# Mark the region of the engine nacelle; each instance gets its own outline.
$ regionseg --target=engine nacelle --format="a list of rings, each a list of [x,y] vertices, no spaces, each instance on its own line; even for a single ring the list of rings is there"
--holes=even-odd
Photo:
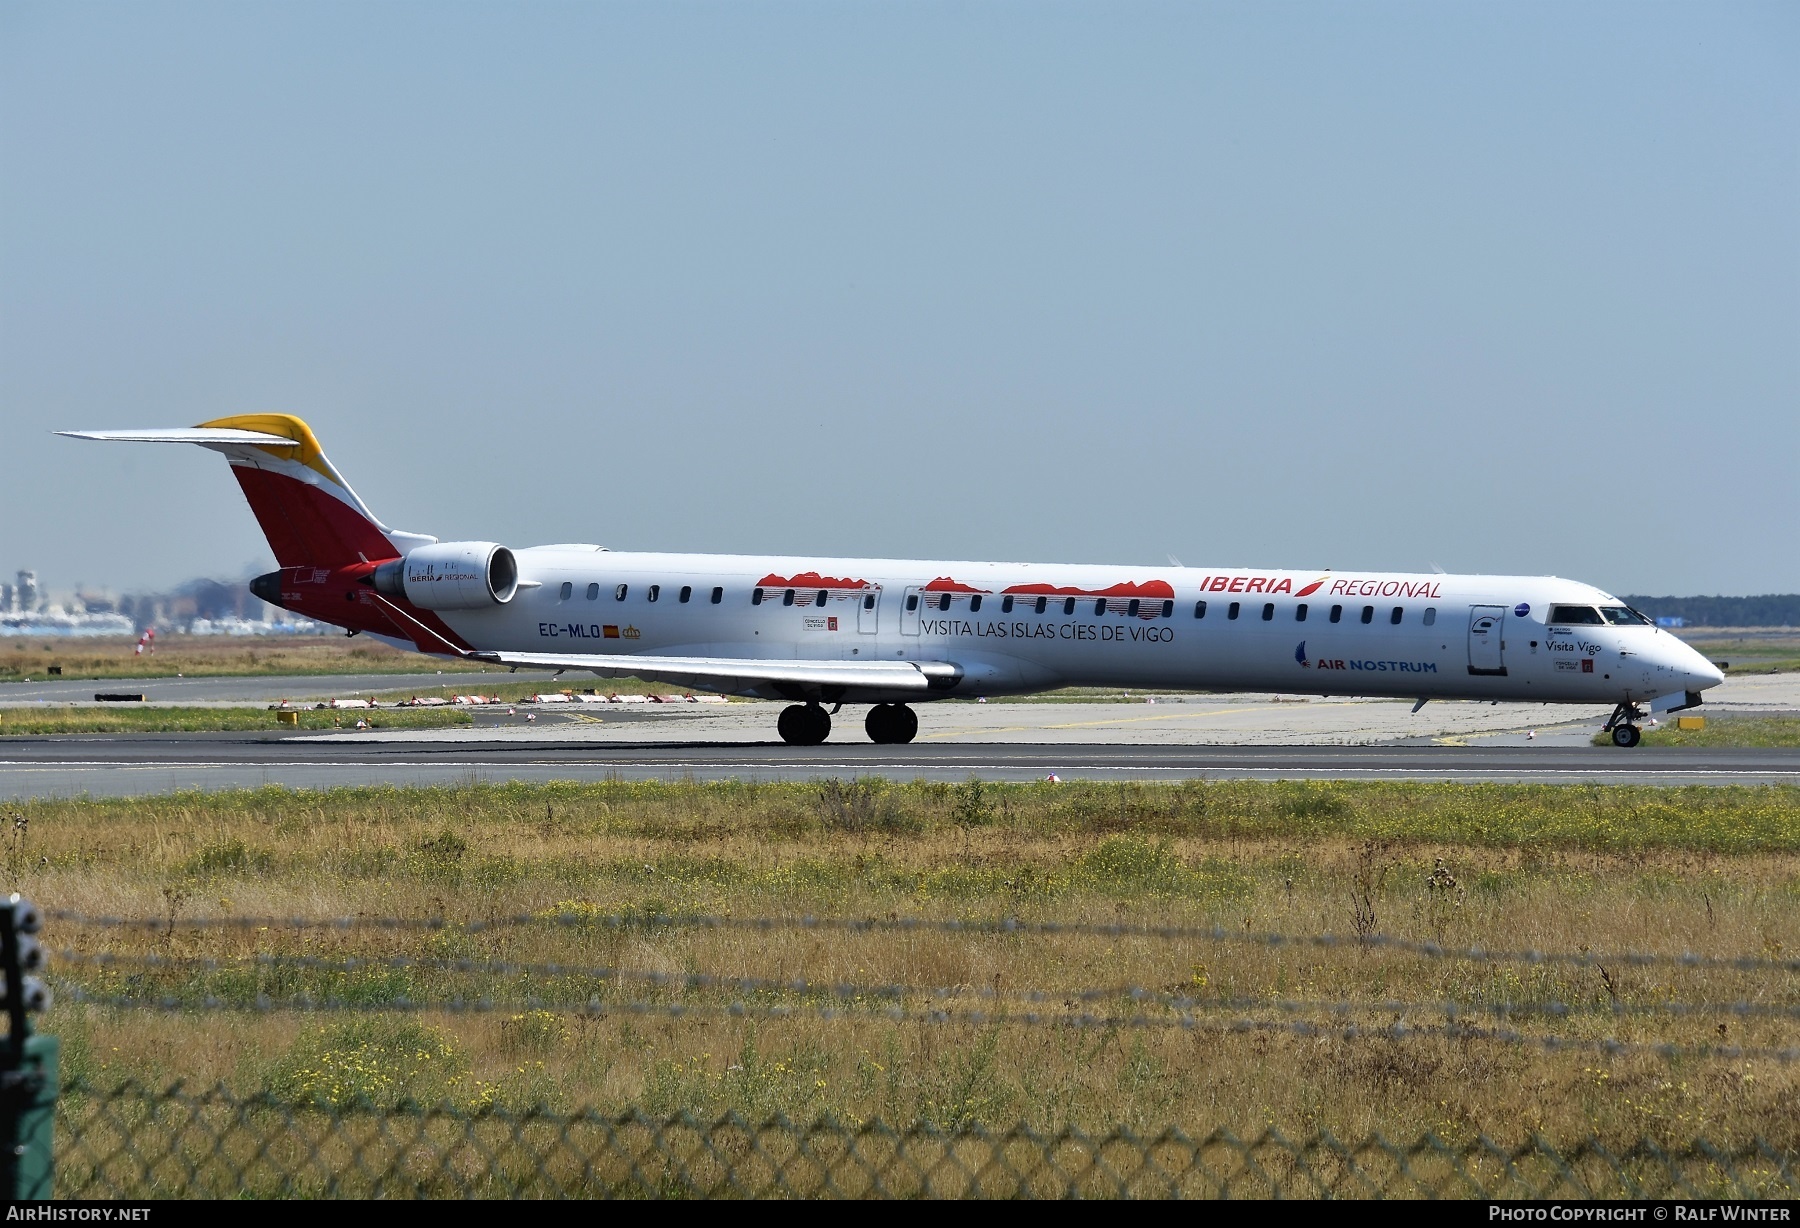
[[[381,564],[370,576],[376,590],[389,596],[402,597],[421,609],[434,610],[479,608],[509,602],[518,589],[518,568],[513,552],[499,544],[475,542],[440,543],[415,549],[400,559]]]

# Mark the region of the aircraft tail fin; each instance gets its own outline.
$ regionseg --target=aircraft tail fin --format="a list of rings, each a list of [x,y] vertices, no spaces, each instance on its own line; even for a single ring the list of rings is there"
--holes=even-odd
[[[184,429],[76,432],[59,432],[71,437],[124,442],[178,442],[195,444],[224,454],[280,566],[342,567],[360,562],[379,563],[437,539],[388,529],[367,507],[325,455],[309,426],[300,418],[284,414],[264,413],[229,416]]]

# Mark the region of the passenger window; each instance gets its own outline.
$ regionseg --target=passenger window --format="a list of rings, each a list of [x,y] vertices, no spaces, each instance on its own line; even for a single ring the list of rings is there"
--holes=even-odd
[[[566,600],[570,598],[572,594],[572,583],[566,581],[561,584],[559,592],[560,599]]]
[[[1172,599],[1165,599],[1162,604],[1161,609],[1161,617],[1170,619],[1173,615],[1174,603]]]
[[[1329,621],[1333,623],[1337,623],[1341,621],[1343,610],[1342,604],[1334,604],[1331,609],[1329,616]]]
[[[908,612],[918,610],[919,600],[918,594],[908,594],[906,601],[906,608]]]
[[[1371,624],[1374,611],[1374,607],[1370,606],[1366,606],[1362,608],[1361,617],[1362,624]]]
[[[795,590],[791,589],[784,590],[783,603],[784,606],[793,606],[795,598]]]
[[[876,605],[876,596],[872,593],[864,595],[863,604],[864,610],[873,610]]]
[[[1064,611],[1065,615],[1074,615],[1076,604],[1076,599],[1071,596],[1066,599],[1064,605]]]
[[[711,594],[710,603],[716,605],[722,603],[723,587],[713,587]],[[758,590],[758,599],[760,602],[760,590]]]
[[[1040,615],[1045,613],[1047,609],[1047,597],[1043,596],[1039,596],[1035,603],[1035,612]]]
[[[586,592],[586,598],[591,601],[597,599],[599,594],[599,586],[596,581],[587,585]]]
[[[1094,612],[1096,616],[1103,616],[1106,612],[1106,602],[1104,598],[1096,599]]]
[[[689,603],[692,595],[692,587],[685,585],[680,588],[678,596],[678,602],[684,604]]]
[[[820,590],[817,594],[814,604],[822,607],[827,603],[828,597],[828,591],[824,590]]]
[[[615,590],[615,599],[618,601],[625,601],[628,591],[628,584],[620,583]]]
[[[1591,607],[1558,605],[1553,607],[1548,621],[1553,624],[1564,625],[1603,625],[1603,621],[1598,611]]]
[[[1275,607],[1273,603],[1265,603],[1262,612],[1262,621],[1270,621],[1273,619]]]
[[[1301,603],[1296,606],[1296,622],[1305,622],[1307,619],[1309,606],[1305,603]]]
[[[1207,602],[1204,600],[1200,600],[1195,603],[1194,616],[1196,620],[1205,619],[1207,608]]]
[[[660,585],[650,585],[647,591],[647,600],[653,603],[657,601],[660,594]]]
[[[971,596],[970,602],[970,609],[971,613],[978,612],[981,607],[982,597],[978,594]]]
[[[1422,622],[1424,626],[1431,626],[1435,624],[1436,614],[1437,612],[1435,607],[1428,607],[1424,612]]]
[[[1013,612],[1014,606],[1014,598],[1009,595],[1003,597],[1001,611],[1003,613],[1009,613]]]
[[[1231,602],[1228,607],[1227,616],[1229,620],[1235,620],[1239,617],[1240,609],[1240,602]]]
[[[942,611],[947,611],[951,603],[951,593],[945,592],[940,597],[938,603],[938,608]]]
[[[1127,614],[1130,617],[1137,617],[1140,610],[1140,599],[1136,598],[1131,598],[1128,603]]]
[[[760,605],[764,598],[764,590],[759,587],[753,590],[752,597],[752,605]]]
[[[1390,616],[1390,623],[1394,625],[1398,625],[1402,622],[1403,616],[1403,607],[1396,607],[1392,609]]]

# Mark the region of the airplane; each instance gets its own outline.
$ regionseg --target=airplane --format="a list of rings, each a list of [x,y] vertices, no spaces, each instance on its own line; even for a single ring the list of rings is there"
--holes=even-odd
[[[1699,653],[1614,597],[1588,584],[1546,577],[616,552],[595,544],[556,544],[514,549],[494,542],[452,541],[386,528],[326,457],[308,424],[283,413],[221,417],[190,429],[58,432],[87,440],[192,443],[225,455],[280,567],[249,582],[257,598],[294,613],[428,654],[499,665],[637,677],[731,695],[790,701],[776,723],[787,744],[823,744],[842,705],[869,705],[863,727],[876,744],[911,743],[920,726],[912,705],[954,697],[1018,695],[1071,686],[1244,691],[1415,699],[1414,711],[1432,699],[1615,705],[1604,727],[1617,747],[1637,746],[1645,714],[1693,708],[1723,674]]]

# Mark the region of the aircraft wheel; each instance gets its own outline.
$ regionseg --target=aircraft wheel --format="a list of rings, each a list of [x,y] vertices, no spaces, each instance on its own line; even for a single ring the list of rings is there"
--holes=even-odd
[[[810,704],[796,704],[785,708],[778,719],[777,731],[784,742],[790,745],[812,746],[822,744],[829,736],[831,724],[829,715],[819,706]]]
[[[871,741],[877,744],[902,744],[910,742],[916,734],[918,726],[916,714],[904,704],[878,704],[871,708],[865,719],[865,729]]]
[[[893,705],[895,735],[892,740],[899,744],[910,743],[917,734],[919,725],[916,712],[904,704]]]
[[[1637,726],[1628,723],[1615,726],[1612,732],[1612,739],[1615,745],[1622,748],[1629,748],[1637,746],[1641,739],[1641,732]]]
[[[872,742],[878,744],[889,744],[894,740],[891,734],[893,722],[892,705],[878,704],[871,707],[865,717],[865,732]]]
[[[784,742],[790,745],[807,745],[806,705],[793,705],[784,709],[778,718],[777,731]]]

